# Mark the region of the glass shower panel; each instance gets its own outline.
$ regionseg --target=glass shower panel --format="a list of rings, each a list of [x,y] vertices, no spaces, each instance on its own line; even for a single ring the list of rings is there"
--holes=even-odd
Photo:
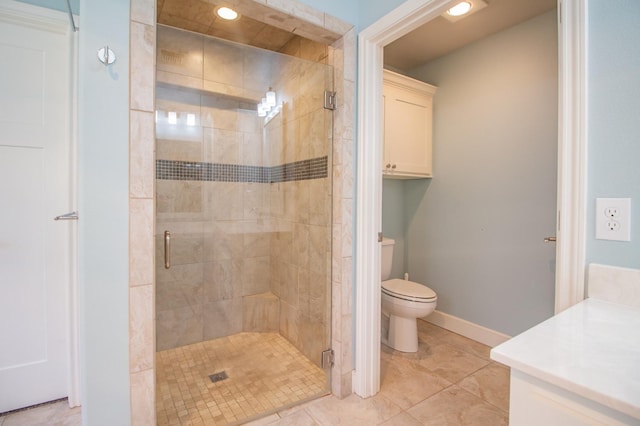
[[[170,28],[158,26],[158,70],[156,96],[156,331],[158,352],[245,333],[275,333],[315,365],[321,368],[321,352],[330,347],[331,301],[332,112],[323,108],[325,90],[332,90],[333,68],[327,65]],[[268,91],[276,92],[276,105],[262,117],[256,110]],[[170,232],[171,268],[165,269],[165,230]],[[329,375],[327,369],[321,394],[329,390]]]
[[[282,55],[274,57],[273,87],[281,92],[282,112],[265,124],[265,160],[271,169],[271,181],[268,192],[271,236],[271,292],[280,299],[280,321],[279,332],[309,358],[320,366],[322,351],[330,347],[331,279],[331,217],[332,195],[331,179],[332,113],[324,108],[324,91],[332,89],[333,69],[325,65],[300,60]]]

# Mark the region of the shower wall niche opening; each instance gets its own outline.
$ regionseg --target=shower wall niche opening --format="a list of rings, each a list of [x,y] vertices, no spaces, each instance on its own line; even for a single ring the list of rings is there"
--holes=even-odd
[[[222,402],[194,404],[193,415],[222,424],[254,417],[329,392],[329,373],[321,368],[321,352],[330,347],[331,305],[331,188],[332,112],[323,108],[325,90],[332,90],[333,69],[327,65],[160,25],[157,29],[156,139],[156,313],[158,416],[159,425],[177,415],[162,400],[172,398],[172,381],[195,380],[201,398],[216,401],[217,393],[239,392],[236,399],[246,404]],[[256,109],[269,90],[276,93],[276,104],[264,118]],[[230,378],[214,383],[207,377],[223,371]],[[264,394],[257,390],[263,382]],[[192,360],[186,368],[184,358]]]

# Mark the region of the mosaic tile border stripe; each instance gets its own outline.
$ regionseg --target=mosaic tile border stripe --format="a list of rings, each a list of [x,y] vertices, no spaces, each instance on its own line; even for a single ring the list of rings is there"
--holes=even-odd
[[[275,183],[324,178],[328,178],[328,156],[293,162],[271,167],[239,165],[231,164],[161,160],[156,160],[156,179],[167,180],[234,182]]]

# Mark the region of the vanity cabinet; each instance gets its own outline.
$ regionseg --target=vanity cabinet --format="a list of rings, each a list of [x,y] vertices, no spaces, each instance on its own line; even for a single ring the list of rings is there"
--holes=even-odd
[[[640,337],[638,333],[640,322],[640,307],[591,297],[574,305],[492,349],[490,358],[511,367],[509,422],[510,426],[525,426],[640,425],[640,370],[637,363],[640,358]],[[631,270],[633,283],[623,289],[615,280],[623,280],[617,276],[605,278],[607,289],[616,296],[612,299],[622,297],[633,301],[637,286],[637,270]],[[594,292],[596,277],[590,268],[589,280],[590,291]]]
[[[509,422],[510,426],[573,426],[596,425],[618,426],[639,424],[640,420],[621,412],[567,390],[531,376],[512,368],[510,382],[510,399]]]
[[[383,125],[384,129],[383,160],[382,168],[384,177],[406,179],[432,177],[432,100],[437,88],[433,86],[388,70],[384,70],[383,77]]]

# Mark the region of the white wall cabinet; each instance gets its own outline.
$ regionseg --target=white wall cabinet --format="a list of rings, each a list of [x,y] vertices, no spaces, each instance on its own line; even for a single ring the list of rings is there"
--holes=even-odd
[[[406,179],[432,177],[432,100],[437,88],[425,83],[384,69],[383,80],[383,115],[384,137],[383,160],[382,168],[384,177]]]

